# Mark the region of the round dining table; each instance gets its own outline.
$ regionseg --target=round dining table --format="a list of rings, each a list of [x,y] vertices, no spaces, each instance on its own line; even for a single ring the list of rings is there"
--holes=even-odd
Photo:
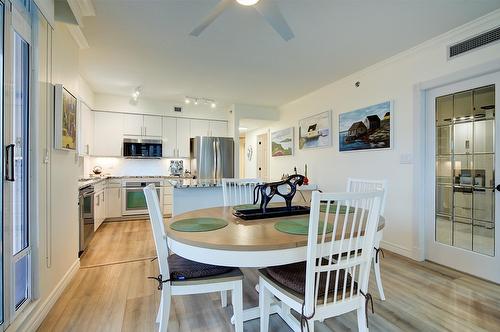
[[[196,210],[177,215],[171,219],[165,219],[165,227],[169,249],[178,255],[190,260],[204,263],[223,266],[256,268],[294,263],[306,260],[307,246],[307,235],[296,235],[282,232],[275,229],[275,224],[282,219],[301,219],[308,218],[308,215],[302,215],[262,219],[246,220],[233,216],[233,207],[215,207],[204,209]],[[214,218],[227,220],[228,225],[216,230],[204,232],[191,232],[177,231],[169,227],[172,222],[192,218]],[[298,324],[297,320],[290,314],[290,310],[279,303],[274,303],[271,309],[273,313],[277,313],[291,326]],[[259,308],[244,309],[244,321],[259,318]],[[376,244],[380,242],[385,224],[384,218],[380,217],[378,226]],[[337,227],[338,232],[335,236],[335,241],[340,240],[341,227]],[[319,216],[324,217],[323,212]],[[339,217],[339,221],[345,219]]]

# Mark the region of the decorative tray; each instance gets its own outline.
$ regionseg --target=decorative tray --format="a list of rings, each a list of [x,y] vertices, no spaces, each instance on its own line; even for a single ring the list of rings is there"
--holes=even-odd
[[[310,214],[310,208],[306,206],[292,206],[290,210],[285,206],[278,207],[267,207],[265,214],[260,208],[250,209],[246,208],[240,209],[234,208],[233,215],[242,219],[249,220],[259,219],[274,218],[288,216]]]

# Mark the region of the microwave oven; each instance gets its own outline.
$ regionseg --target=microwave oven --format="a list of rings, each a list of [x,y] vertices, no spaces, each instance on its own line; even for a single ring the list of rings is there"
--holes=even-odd
[[[133,139],[125,138],[123,141],[123,156],[126,158],[162,158],[162,141],[153,139]]]

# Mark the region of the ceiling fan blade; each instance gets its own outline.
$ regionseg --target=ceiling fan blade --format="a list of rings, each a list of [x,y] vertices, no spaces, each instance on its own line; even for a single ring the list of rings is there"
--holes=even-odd
[[[255,9],[259,12],[274,29],[285,41],[289,41],[290,39],[294,38],[294,34],[281,13],[277,5],[272,2],[268,0],[262,0],[254,5]]]
[[[218,16],[229,6],[234,4],[234,0],[221,0],[215,7],[209,15],[205,17],[201,24],[196,27],[189,35],[196,36],[196,37],[200,35]]]

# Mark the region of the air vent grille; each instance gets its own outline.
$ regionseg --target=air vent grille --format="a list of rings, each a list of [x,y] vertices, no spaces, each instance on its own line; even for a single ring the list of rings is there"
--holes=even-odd
[[[178,106],[174,106],[174,112],[182,112],[182,107]]]
[[[459,55],[472,50],[486,45],[500,40],[500,27],[494,29],[469,39],[453,45],[449,46],[449,59]]]

